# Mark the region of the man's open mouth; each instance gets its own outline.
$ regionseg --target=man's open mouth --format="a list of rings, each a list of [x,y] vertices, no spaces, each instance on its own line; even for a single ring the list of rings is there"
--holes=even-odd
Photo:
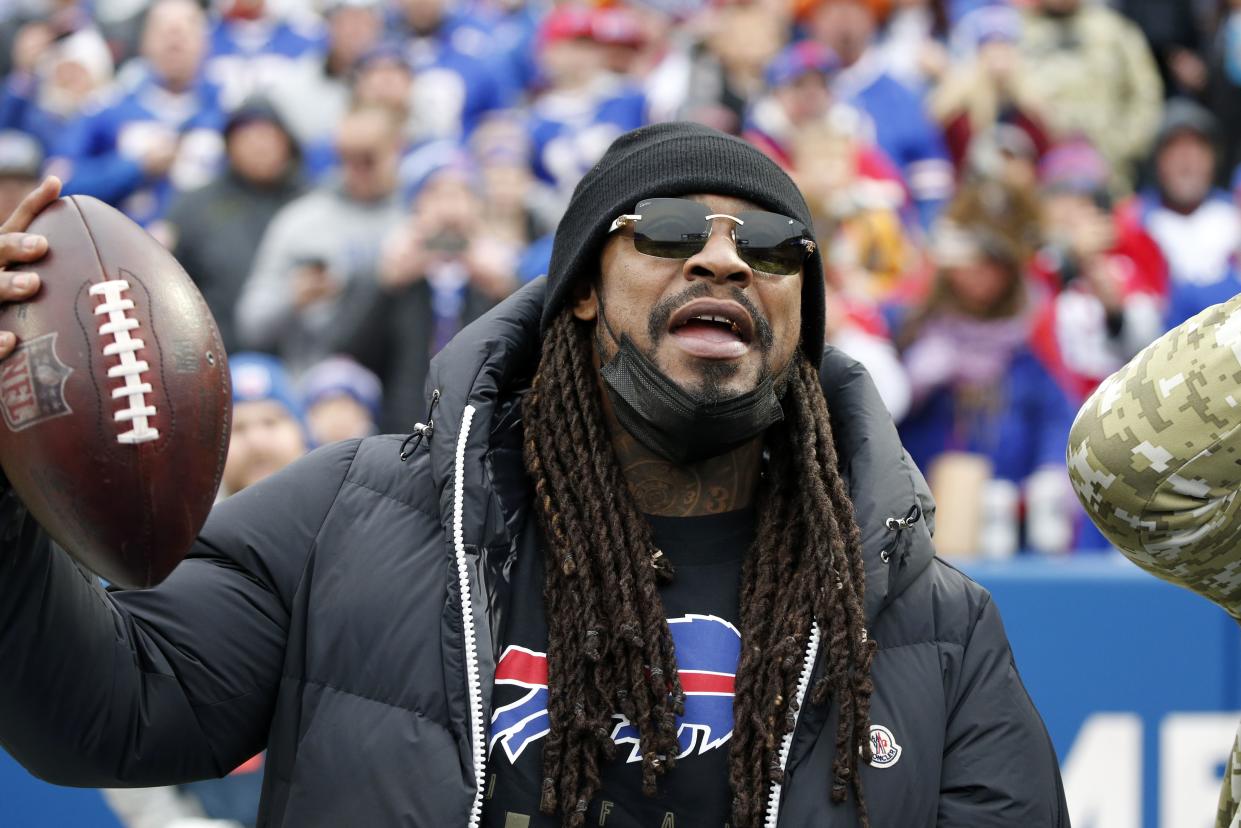
[[[675,335],[697,338],[708,342],[749,344],[753,338],[754,325],[747,311],[738,303],[726,300],[699,299],[690,302],[674,313],[669,322],[669,332]]]

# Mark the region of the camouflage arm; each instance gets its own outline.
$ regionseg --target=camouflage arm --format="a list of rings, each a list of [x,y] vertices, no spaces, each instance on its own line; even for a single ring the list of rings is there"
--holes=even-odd
[[[1217,811],[1216,828],[1241,828],[1241,813],[1238,808],[1238,803],[1241,799],[1241,729],[1239,729],[1224,774]]]
[[[1241,621],[1241,526],[1237,490],[1241,474],[1241,300],[1241,295],[1201,313],[1154,342],[1098,388],[1079,412],[1070,435],[1067,462],[1077,496],[1106,537],[1139,566],[1157,576],[1202,594]]]

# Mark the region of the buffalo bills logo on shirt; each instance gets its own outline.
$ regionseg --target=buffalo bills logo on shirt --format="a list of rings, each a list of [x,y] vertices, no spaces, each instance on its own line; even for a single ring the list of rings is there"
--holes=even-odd
[[[715,616],[691,614],[669,620],[685,702],[685,713],[678,720],[679,756],[706,752],[722,745],[731,737],[733,725],[732,709],[735,673],[740,651],[740,633],[732,624]],[[490,749],[501,744],[511,763],[515,763],[527,746],[546,735],[549,729],[546,655],[511,644],[506,647],[498,663],[495,680],[497,685],[516,686],[528,690],[518,700],[494,710]],[[619,745],[633,745],[626,761],[640,762],[637,728],[618,713],[612,738]]]
[[[495,678],[496,685],[510,685],[527,688],[528,692],[516,701],[495,710],[492,719],[492,732],[488,750],[494,750],[496,742],[500,741],[511,763],[515,763],[526,747],[549,732],[547,677],[548,673],[546,654],[509,644],[502,654],[497,666]]]

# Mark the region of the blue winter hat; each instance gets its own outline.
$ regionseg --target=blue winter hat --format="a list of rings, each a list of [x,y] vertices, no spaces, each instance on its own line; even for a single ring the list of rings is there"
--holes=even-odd
[[[269,354],[242,352],[228,357],[232,383],[233,403],[273,401],[281,404],[300,424],[303,420],[304,408],[281,361]]]
[[[355,77],[374,63],[384,61],[399,65],[407,69],[412,73],[414,69],[407,52],[400,42],[393,40],[384,40],[368,49],[358,57],[351,68]]]
[[[440,175],[451,174],[465,181],[471,189],[480,194],[482,185],[480,174],[477,165],[469,153],[456,142],[449,139],[438,139],[426,143],[409,153],[401,163],[399,175],[406,204],[412,205],[426,187]]]
[[[963,16],[954,28],[952,39],[954,50],[962,54],[972,54],[987,43],[998,42],[1016,43],[1020,41],[1022,33],[1022,19],[1019,11],[1007,5],[985,5],[971,11]]]
[[[321,361],[308,370],[302,380],[302,395],[307,409],[329,397],[344,395],[353,399],[369,411],[373,419],[378,419],[382,397],[382,383],[375,374],[352,359],[342,356],[334,356]]]
[[[785,85],[797,80],[807,74],[819,74],[825,77],[833,75],[841,69],[841,62],[835,52],[823,44],[810,40],[805,40],[789,44],[768,65],[765,70],[765,80],[768,87],[772,88]]]

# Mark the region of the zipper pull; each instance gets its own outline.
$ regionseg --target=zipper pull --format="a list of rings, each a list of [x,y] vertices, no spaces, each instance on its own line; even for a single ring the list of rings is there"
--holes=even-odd
[[[416,423],[412,433],[402,442],[399,453],[399,458],[401,462],[407,461],[422,443],[424,439],[429,441],[434,431],[434,421],[431,417],[440,398],[440,391],[436,388],[433,392],[428,412],[428,423]]]

